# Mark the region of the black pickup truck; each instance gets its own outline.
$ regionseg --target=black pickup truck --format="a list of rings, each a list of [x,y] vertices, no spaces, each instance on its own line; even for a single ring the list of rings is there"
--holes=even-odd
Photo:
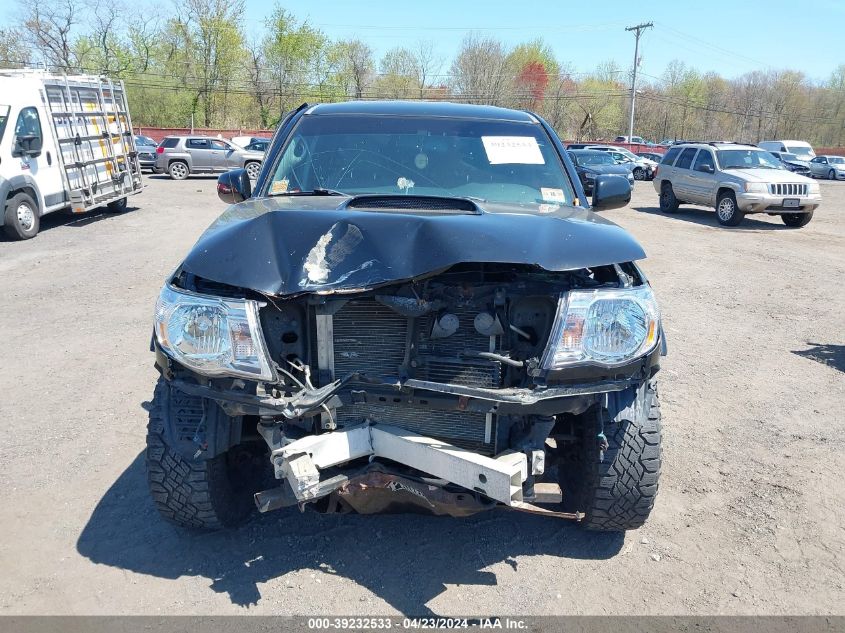
[[[326,512],[426,512],[459,517],[498,507],[576,520],[590,529],[625,530],[641,526],[654,506],[660,467],[660,416],[655,378],[665,346],[658,307],[651,286],[635,262],[646,256],[632,236],[593,211],[624,206],[632,195],[627,179],[597,174],[592,187],[592,210],[572,162],[554,131],[536,114],[499,108],[444,103],[350,102],[302,106],[283,119],[272,141],[254,190],[244,169],[225,173],[218,179],[218,196],[231,205],[207,230],[162,288],[155,310],[152,346],[160,375],[151,406],[146,458],[150,490],[161,515],[180,525],[207,528],[235,526],[251,512],[296,505]]]

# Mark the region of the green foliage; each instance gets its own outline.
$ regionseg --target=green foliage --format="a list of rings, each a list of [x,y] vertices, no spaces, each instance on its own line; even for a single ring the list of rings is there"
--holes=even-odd
[[[14,68],[22,67],[26,62],[30,61],[31,54],[29,49],[25,44],[22,36],[20,32],[13,28],[0,28],[0,61],[0,67]]]
[[[160,16],[147,5],[122,4],[120,0],[19,0],[19,23],[0,30],[0,64],[10,67],[39,61],[60,72],[102,73],[126,81],[134,123],[147,126],[265,128],[275,125],[286,112],[305,101],[322,102],[354,98],[441,99],[533,109],[546,119],[567,139],[609,139],[626,132],[630,98],[630,72],[611,60],[601,63],[592,72],[576,74],[569,65],[556,58],[550,45],[538,37],[509,49],[495,37],[467,34],[445,77],[435,42],[412,43],[386,51],[376,65],[372,46],[359,39],[331,41],[320,31],[276,3],[267,15],[262,37],[250,41],[245,35],[244,0],[175,0],[170,11]],[[801,138],[822,146],[845,145],[845,63],[836,68],[825,82],[813,82],[800,71],[754,71],[733,79],[699,71],[675,59],[658,78],[640,73],[634,133],[655,140],[670,138],[704,138],[758,141],[767,138]]]

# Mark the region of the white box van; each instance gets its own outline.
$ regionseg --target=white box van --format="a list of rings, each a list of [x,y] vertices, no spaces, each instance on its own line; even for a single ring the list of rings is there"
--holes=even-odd
[[[811,145],[805,141],[791,140],[779,140],[775,141],[765,141],[757,144],[758,147],[767,151],[773,151],[792,154],[796,155],[800,160],[808,162],[816,155]]]
[[[0,224],[12,239],[26,239],[36,236],[42,215],[67,208],[77,214],[102,205],[115,212],[126,209],[128,196],[140,192],[142,185],[140,171],[123,83],[96,76],[60,76],[34,70],[0,70]]]

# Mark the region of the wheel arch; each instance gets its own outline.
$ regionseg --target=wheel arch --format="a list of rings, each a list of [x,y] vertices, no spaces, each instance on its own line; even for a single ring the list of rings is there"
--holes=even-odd
[[[241,442],[243,416],[228,416],[216,402],[184,393],[167,380],[161,379],[155,393],[163,427],[163,439],[173,450],[189,460],[205,460],[213,458],[224,453]]]
[[[719,183],[716,192],[716,201],[724,192],[729,192],[734,194],[735,197],[739,190],[739,186],[734,183]]]
[[[44,200],[40,190],[34,178],[26,174],[21,174],[8,179],[0,179],[0,209],[4,209],[8,199],[19,193],[25,193],[32,197],[36,203],[37,207],[36,212],[39,217],[43,215],[44,211]],[[0,213],[0,223],[4,214]]]

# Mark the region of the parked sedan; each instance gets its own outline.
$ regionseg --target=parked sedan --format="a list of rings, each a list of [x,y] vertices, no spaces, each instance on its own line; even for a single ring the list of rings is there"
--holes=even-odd
[[[625,148],[616,146],[600,145],[588,145],[586,149],[606,152],[610,154],[616,163],[628,167],[632,172],[635,180],[649,180],[653,179],[655,170],[659,162],[638,156]]]
[[[148,169],[153,170],[155,165],[156,157],[156,150],[157,144],[152,138],[141,135],[135,135],[135,146],[138,153],[138,159],[141,170]]]
[[[807,177],[811,176],[811,171],[808,162],[799,158],[798,155],[776,151],[770,151],[770,153],[778,159],[784,168],[790,171]]]
[[[630,168],[617,164],[609,153],[596,150],[570,150],[568,153],[573,162],[586,194],[592,196],[593,184],[597,176],[604,174],[618,175],[627,179],[633,187],[634,177]]]
[[[839,179],[845,179],[845,157],[829,155],[822,155],[814,158],[809,162],[809,166],[812,176],[834,180]]]
[[[636,155],[643,158],[653,161],[658,164],[663,160],[664,154],[659,153],[655,152],[637,152]]]

